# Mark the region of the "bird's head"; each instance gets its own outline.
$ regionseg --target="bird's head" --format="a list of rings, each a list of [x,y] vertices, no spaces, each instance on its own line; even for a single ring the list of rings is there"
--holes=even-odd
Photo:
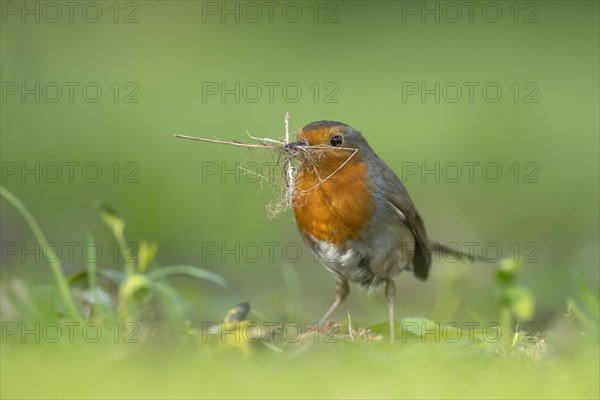
[[[317,167],[322,173],[338,167],[345,163],[361,162],[364,156],[371,150],[367,142],[361,133],[344,123],[335,121],[323,120],[313,122],[306,125],[300,129],[297,135],[297,141],[286,144],[286,150],[291,151],[297,154],[302,163],[302,167]]]

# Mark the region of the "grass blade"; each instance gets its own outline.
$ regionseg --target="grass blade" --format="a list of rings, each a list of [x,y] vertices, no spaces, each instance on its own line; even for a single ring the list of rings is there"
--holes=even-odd
[[[5,188],[0,186],[0,196],[6,199],[10,204],[14,206],[23,217],[35,236],[41,247],[47,249],[48,253],[47,258],[53,272],[59,291],[61,299],[69,316],[74,320],[82,322],[83,319],[73,300],[69,287],[68,281],[64,273],[63,267],[52,246],[49,246],[45,236],[33,216],[21,201],[9,191]]]
[[[169,266],[158,268],[148,272],[147,274],[150,279],[154,280],[166,277],[172,275],[185,275],[199,279],[208,280],[225,288],[226,284],[225,279],[219,275],[215,273],[199,267],[187,265],[176,265],[174,266]]]

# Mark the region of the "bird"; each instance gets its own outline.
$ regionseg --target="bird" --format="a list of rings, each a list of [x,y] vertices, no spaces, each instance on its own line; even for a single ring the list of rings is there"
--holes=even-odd
[[[291,154],[290,159],[298,159],[293,185],[292,202],[296,223],[302,239],[336,280],[335,300],[322,317],[319,324],[324,324],[339,305],[343,303],[350,293],[350,281],[369,291],[383,290],[387,301],[390,336],[390,342],[394,342],[394,317],[395,279],[401,272],[410,270],[418,280],[427,280],[432,260],[432,252],[444,249],[443,245],[429,240],[423,219],[402,182],[393,171],[375,152],[361,133],[345,123],[328,120],[322,120],[307,124],[298,131],[296,141],[285,144],[285,150]],[[453,249],[445,249],[453,253],[458,253]]]

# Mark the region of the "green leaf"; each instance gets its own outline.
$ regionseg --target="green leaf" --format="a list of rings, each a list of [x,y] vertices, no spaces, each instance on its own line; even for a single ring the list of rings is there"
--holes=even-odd
[[[519,263],[510,258],[505,258],[500,261],[499,266],[497,270],[497,279],[512,281],[520,267]]]
[[[99,269],[98,272],[101,275],[105,277],[119,285],[123,282],[126,276],[123,272],[111,269]]]
[[[513,313],[517,319],[526,321],[532,318],[535,308],[535,302],[532,294],[526,287],[511,287],[507,289],[506,295]]]
[[[152,280],[160,279],[172,275],[185,275],[199,279],[209,280],[223,287],[227,286],[224,278],[215,273],[199,267],[186,265],[178,265],[176,266],[169,266],[158,268],[148,272],[147,275]]]
[[[163,300],[166,306],[168,306],[171,311],[172,315],[170,316],[177,318],[182,318],[183,316],[181,307],[182,301],[179,295],[176,290],[167,285],[156,282],[151,282],[149,286],[152,290],[156,292]]]
[[[593,321],[581,307],[579,306],[578,302],[572,299],[567,299],[567,313],[569,314],[580,324],[588,331],[593,332],[598,330],[597,322]]]
[[[99,201],[95,202],[95,207],[99,210],[101,217],[104,222],[111,230],[116,239],[120,242],[123,238],[123,234],[125,226],[124,222],[117,214],[116,210],[112,207],[106,203]]]
[[[144,273],[149,265],[155,257],[157,252],[157,244],[154,242],[149,243],[145,241],[141,241],[140,244],[138,254],[138,270],[140,273]]]
[[[87,247],[87,252],[86,257],[88,261],[87,264],[86,269],[89,287],[94,295],[96,295],[98,291],[97,288],[97,265],[98,253],[97,248],[93,245],[95,242],[93,237],[91,234],[87,234],[86,245],[91,245]]]
[[[82,270],[78,272],[73,274],[68,277],[68,282],[70,287],[73,287],[87,279],[88,271],[86,270]]]
[[[150,282],[146,276],[141,274],[133,274],[128,276],[121,284],[119,289],[120,297],[123,301],[128,301],[131,297],[136,291],[145,287],[148,287]]]
[[[600,303],[598,297],[594,294],[584,278],[580,277],[579,280],[579,286],[580,296],[593,315],[596,321],[600,320]]]
[[[475,311],[468,307],[465,307],[465,310],[474,321],[482,325],[484,325],[486,322],[487,321],[475,312]]]

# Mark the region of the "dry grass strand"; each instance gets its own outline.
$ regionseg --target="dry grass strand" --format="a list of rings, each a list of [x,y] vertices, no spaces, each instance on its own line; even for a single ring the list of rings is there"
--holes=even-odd
[[[282,175],[273,174],[273,180],[269,177],[274,168],[269,169],[266,175],[240,167],[246,173],[250,173],[260,177],[261,185],[263,181],[271,183],[279,192],[275,199],[265,206],[270,219],[275,218],[295,205],[299,204],[306,195],[330,179],[346,165],[357,153],[358,149],[322,145],[310,146],[299,146],[293,149],[286,148],[286,144],[290,143],[289,122],[289,115],[286,111],[285,118],[285,137],[284,141],[268,138],[254,137],[247,131],[248,136],[259,143],[246,143],[236,140],[230,141],[191,136],[175,133],[174,137],[190,140],[223,145],[228,145],[253,149],[262,149],[269,150],[275,157],[275,165],[282,165]],[[337,168],[324,178],[320,176],[319,161],[330,151],[350,151],[348,158]],[[295,184],[295,177],[300,165],[304,168],[311,169],[319,179],[313,187],[299,192]]]

